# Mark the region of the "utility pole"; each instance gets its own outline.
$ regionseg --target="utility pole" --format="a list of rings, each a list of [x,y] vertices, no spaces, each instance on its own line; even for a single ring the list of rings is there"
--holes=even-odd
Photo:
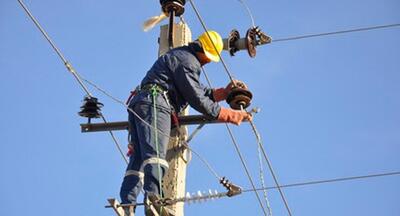
[[[187,163],[189,162],[188,151],[180,142],[187,139],[188,134],[187,127],[185,126],[171,130],[171,137],[168,147],[167,156],[167,160],[169,164],[169,169],[163,180],[163,188],[166,197],[173,199],[180,198],[185,196],[186,174]],[[160,1],[164,12],[168,12],[169,16],[169,24],[161,26],[160,30],[159,45],[159,56],[163,55],[164,53],[173,48],[186,45],[193,40],[189,26],[181,20],[177,23],[174,22],[174,16],[177,15],[182,14],[184,10],[183,7],[186,1]],[[184,216],[184,202],[180,202],[170,206],[175,212],[175,216]],[[188,115],[188,109],[186,109],[179,115]]]

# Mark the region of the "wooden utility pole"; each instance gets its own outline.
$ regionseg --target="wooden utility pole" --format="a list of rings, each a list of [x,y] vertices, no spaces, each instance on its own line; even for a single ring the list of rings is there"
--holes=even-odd
[[[173,199],[180,198],[185,196],[186,176],[186,169],[189,158],[187,156],[188,152],[187,149],[182,146],[180,140],[187,140],[187,127],[181,127],[178,129],[173,129],[171,132],[171,139],[169,143],[167,154],[167,160],[169,163],[169,169],[163,180],[163,187],[166,197]],[[187,45],[192,39],[191,32],[187,24],[182,22],[176,23],[173,24],[173,47],[177,47]],[[169,25],[163,25],[160,30],[159,45],[159,55],[162,55],[170,49],[170,45],[168,41],[169,37]],[[180,202],[170,206],[175,212],[175,216],[184,216],[184,202]],[[187,109],[180,115],[188,115],[188,109]]]

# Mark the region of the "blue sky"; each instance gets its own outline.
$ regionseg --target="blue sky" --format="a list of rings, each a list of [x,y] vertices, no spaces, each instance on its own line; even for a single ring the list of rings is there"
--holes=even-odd
[[[400,28],[381,30],[275,43],[258,48],[257,58],[251,59],[244,51],[231,58],[227,53],[222,54],[234,76],[245,81],[254,94],[253,105],[262,109],[254,118],[281,184],[400,170],[400,84],[399,63]],[[2,140],[0,147],[0,215],[56,215],[60,216],[113,215],[112,210],[103,208],[108,197],[117,197],[125,166],[108,133],[81,134],[79,124],[87,121],[77,115],[84,94],[40,33],[15,1],[2,1],[0,5],[0,89],[2,93],[0,132]],[[146,33],[141,31],[142,22],[160,11],[158,1],[105,1],[51,0],[35,1],[25,0],[28,6],[78,72],[109,91],[116,97],[124,100],[131,88],[138,84],[157,56],[158,28]],[[400,22],[400,2],[395,0],[275,1],[247,0],[257,23],[266,33],[277,39],[292,36]],[[309,216],[400,215],[399,198],[400,190],[399,177],[385,177],[376,179],[284,189],[294,215]],[[209,160],[219,174],[246,188],[250,186],[223,125],[207,125],[191,143],[192,147]],[[232,28],[237,28],[243,35],[251,23],[242,5],[236,0],[215,1],[205,0],[196,2],[209,28],[216,30],[226,37]],[[237,197],[186,206],[186,215],[262,215],[253,193],[247,193]],[[188,169],[187,188],[189,192],[223,189],[197,158],[193,157]],[[253,176],[259,185],[256,142],[248,124],[233,128]],[[111,121],[126,120],[126,109],[93,89],[93,93],[104,104],[103,113]],[[228,80],[221,64],[210,64],[206,68],[215,86],[225,86]],[[269,197],[274,215],[286,215],[285,209],[277,191],[269,191]],[[201,35],[202,29],[188,3],[185,20],[191,25],[193,36]],[[126,147],[126,132],[117,132],[117,138]],[[266,185],[273,185],[270,175],[266,172]]]

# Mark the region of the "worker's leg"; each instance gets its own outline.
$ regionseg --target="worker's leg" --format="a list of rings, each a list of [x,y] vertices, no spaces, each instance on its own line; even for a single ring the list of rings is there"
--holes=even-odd
[[[163,177],[167,171],[168,167],[168,163],[165,159],[168,145],[171,125],[170,109],[163,96],[158,94],[156,97],[156,109],[154,110],[153,104],[142,104],[138,105],[141,112],[140,114],[147,123],[147,124],[141,121],[136,123],[139,139],[143,161],[142,168],[144,172],[144,187],[145,193],[152,193],[161,195],[162,191],[162,185],[160,185]],[[146,124],[153,125],[150,127]],[[153,129],[157,126],[157,130]]]
[[[131,203],[136,205],[136,200],[139,193],[143,185],[142,181],[143,181],[144,174],[140,169],[143,161],[141,151],[139,144],[138,135],[136,128],[136,118],[133,113],[129,112],[129,122],[130,142],[133,146],[133,152],[129,158],[129,162],[121,188],[120,193],[121,200],[123,204]],[[134,110],[133,106],[130,108]]]

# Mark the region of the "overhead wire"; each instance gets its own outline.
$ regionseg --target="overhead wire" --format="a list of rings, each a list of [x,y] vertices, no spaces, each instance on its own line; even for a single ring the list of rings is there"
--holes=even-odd
[[[254,18],[250,9],[246,3],[242,0],[238,0],[245,8],[251,20],[252,26],[253,27],[255,27],[255,23]]]
[[[18,1],[24,10],[39,30],[50,44],[54,50],[63,62],[67,69],[74,77],[78,82],[79,84],[89,97],[93,97],[93,96],[88,89],[84,84],[80,75],[73,67],[70,62],[66,59],[59,49],[51,39],[47,33],[23,2],[22,0],[18,0]],[[109,132],[116,146],[124,161],[128,164],[128,161],[122,151],[121,147],[114,134],[111,130]],[[101,117],[105,124],[107,122],[103,114],[101,114]]]
[[[387,176],[391,176],[400,175],[400,171],[395,171],[393,172],[379,173],[366,175],[337,178],[321,180],[316,180],[303,182],[287,184],[280,185],[281,188],[285,188],[296,187],[312,185],[323,184],[331,183],[348,181],[365,179],[372,178],[382,177]],[[277,187],[275,186],[269,186],[271,187],[259,188],[255,189],[258,190],[262,190],[267,189],[265,190],[277,189]],[[254,189],[246,189],[242,191],[245,193],[254,191],[252,190]]]
[[[391,176],[400,175],[400,170],[395,172],[391,172],[372,174],[359,176],[355,176],[338,178],[321,180],[313,181],[301,182],[289,184],[281,185],[281,187],[287,187],[285,188],[293,187],[291,188],[320,184],[325,184],[339,182],[351,181],[371,178],[386,177]],[[210,193],[204,196],[204,195],[195,196],[191,197],[192,196],[187,196],[169,200],[171,203],[184,202],[201,202],[209,200],[219,199],[227,197],[229,193],[218,193],[216,190],[214,193]],[[255,190],[272,190],[278,188],[275,186],[269,186],[271,187],[258,188]],[[255,191],[252,189],[246,189],[241,192],[245,193]],[[123,204],[119,206],[128,206],[131,204]],[[143,205],[142,203],[137,205]],[[111,207],[110,205],[106,207]]]
[[[67,68],[74,76],[88,96],[93,97],[93,96],[83,82],[83,81],[100,91],[107,96],[117,102],[122,104],[132,113],[151,129],[156,130],[161,134],[169,138],[171,138],[169,134],[166,134],[162,131],[157,128],[153,128],[153,126],[149,124],[143,119],[135,112],[126,105],[123,101],[119,100],[98,86],[96,84],[81,76],[66,59],[60,50],[51,39],[50,37],[44,29],[30,11],[24,3],[20,0],[18,1],[22,7],[50,44],[54,50],[61,59]],[[216,171],[210,165],[205,158],[204,158],[198,153],[192,149],[186,146],[191,151],[202,161],[213,175],[219,180],[220,178]],[[113,132],[111,130],[108,131],[114,142],[118,151],[122,157],[126,164],[128,164],[128,161],[122,149]],[[102,113],[100,116],[104,123],[108,122]]]
[[[225,125],[229,134],[236,151],[243,166],[248,179],[253,189],[255,189],[255,184],[250,174],[248,167],[240,150],[240,149],[231,129],[227,123],[225,123]],[[264,205],[263,205],[260,197],[256,190],[254,191],[257,199],[264,214],[264,215],[268,215],[267,211],[265,209]],[[204,75],[209,86],[211,88],[213,87],[210,79],[204,67],[201,67]],[[192,3],[192,7],[194,5],[192,1],[190,0],[188,0]],[[215,49],[215,45],[213,43],[214,47]]]
[[[191,5],[194,11],[202,26],[209,38],[211,38],[210,34],[208,33],[208,29],[205,24],[205,23],[198,10],[193,1],[194,0],[189,0],[189,2]],[[217,52],[222,64],[225,69],[225,71],[227,74],[231,82],[235,83],[235,81],[232,74],[228,68],[227,64],[225,62],[222,57],[220,53]],[[217,49],[214,43],[212,43],[214,48],[216,51]],[[212,42],[212,40],[210,41]]]
[[[229,134],[236,151],[238,155],[242,165],[245,171],[247,177],[252,187],[253,188],[257,199],[264,214],[265,215],[267,216],[268,214],[264,206],[258,193],[257,193],[254,181],[250,174],[248,167],[243,156],[241,152],[238,144],[235,138],[231,129],[227,123],[225,123],[225,125]],[[203,74],[204,74],[210,88],[212,88],[212,85],[209,76],[203,66],[202,68]]]
[[[259,170],[260,180],[262,188],[266,187],[264,176],[264,171],[263,167],[264,165],[262,159],[262,154],[261,152],[262,150],[260,146],[262,146],[261,137],[258,132],[252,120],[251,119],[250,123],[255,134],[257,141],[258,144],[257,149],[258,158],[259,166]],[[244,7],[246,10],[248,14],[252,24],[253,29],[254,28],[256,27],[255,22],[255,20],[251,11],[249,7],[245,1],[243,0],[238,0]],[[267,190],[262,190],[267,209],[270,216],[272,216],[272,209],[268,198],[268,194]],[[287,205],[287,203],[284,204]]]
[[[329,32],[313,34],[304,35],[288,37],[284,38],[272,39],[271,43],[278,42],[288,41],[304,39],[309,38],[321,37],[326,36],[341,34],[357,32],[368,31],[372,30],[389,28],[398,27],[400,26],[400,23],[394,23],[396,24],[380,25],[367,27],[351,29]]]
[[[110,94],[98,86],[94,83],[83,77],[77,72],[75,70],[71,64],[69,63],[60,50],[51,39],[50,37],[44,29],[30,11],[24,3],[20,0],[18,1],[22,7],[50,44],[54,50],[61,59],[67,68],[74,76],[88,96],[93,97],[93,96],[83,82],[85,82],[100,91],[107,96],[117,102],[122,104],[132,113],[151,129],[156,130],[161,134],[169,138],[171,138],[169,134],[166,134],[162,131],[157,128],[153,128],[153,126],[149,124],[143,119],[135,112],[131,109],[122,101],[114,97]],[[187,146],[196,156],[200,158],[200,159],[217,179],[220,179],[219,175],[216,172],[207,161],[206,159],[192,149]],[[109,132],[119,152],[126,163],[128,164],[128,161],[123,152],[121,146],[117,140],[113,132],[111,130],[107,132]],[[107,122],[105,116],[101,113],[101,118],[106,124]]]
[[[261,149],[264,157],[267,163],[274,180],[275,184],[277,187],[280,193],[280,195],[285,205],[285,207],[289,215],[290,216],[292,215],[291,211],[286,198],[284,195],[283,191],[280,189],[278,180],[277,179],[276,175],[273,169],[270,161],[263,146],[261,144]],[[208,32],[208,28],[206,27],[205,23],[196,6],[193,1],[194,0],[189,0],[190,3],[196,15],[208,36],[210,38],[211,38]],[[217,52],[220,59],[224,67],[226,72],[231,80],[231,82],[235,83],[235,82],[232,77],[233,77],[221,55],[219,52]],[[258,138],[257,132],[255,124],[251,121],[249,121],[257,138]],[[230,130],[229,126],[227,126],[228,130],[230,132],[231,138],[233,135]],[[211,41],[216,51],[217,49],[215,45],[211,39]],[[235,145],[236,150],[237,150],[241,151],[236,147],[239,147]],[[263,206],[264,214],[265,212],[266,215],[265,210]],[[258,193],[256,193],[257,195],[258,197]]]
[[[395,171],[397,172],[391,172],[372,174],[359,176],[355,176],[339,178],[321,180],[313,181],[301,182],[289,184],[281,185],[281,187],[287,188],[291,187],[294,188],[303,186],[307,186],[321,184],[325,184],[339,182],[351,181],[372,178],[384,177],[391,176],[400,175],[400,171]],[[183,202],[196,200],[201,200],[205,201],[208,199],[217,199],[226,197],[229,195],[226,193],[216,193],[212,195],[201,196],[192,198],[189,197],[189,199],[185,197],[176,199],[172,201]],[[269,187],[258,188],[256,189],[257,191],[266,190],[273,190],[278,188],[275,186],[271,186]],[[252,192],[255,191],[252,189],[246,189],[241,192],[245,193]]]
[[[21,5],[25,11],[39,29],[46,39],[51,45],[57,54],[61,59],[67,68],[74,76],[87,95],[92,97],[92,95],[82,81],[88,82],[88,80],[82,78],[78,72],[76,72],[72,66],[66,59],[48,35],[21,0],[17,0]],[[270,187],[256,189],[256,190],[275,189],[300,186],[306,185],[327,183],[331,182],[344,181],[366,178],[400,174],[400,172],[394,172],[392,173],[388,173],[378,174],[363,176],[358,176],[317,181],[313,181],[309,182],[281,185]],[[352,32],[365,31],[376,29],[388,28],[400,26],[400,24],[393,24],[389,25],[385,25],[362,28],[331,32],[316,34],[298,36],[279,39],[276,39],[271,42],[279,42],[284,41],[304,39],[305,38],[318,37],[330,35],[348,33]],[[112,131],[109,131],[119,151],[123,157],[126,163],[127,162],[126,158],[123,153],[121,148]],[[219,175],[212,168],[206,160],[202,160],[218,179]],[[228,74],[229,78],[233,81],[233,77],[222,58],[221,59],[222,64],[223,62],[224,67]],[[200,15],[197,10],[192,0],[189,0],[193,8],[200,19],[201,19]],[[231,131],[228,125],[226,124],[227,127],[232,139],[235,140]],[[103,114],[101,117],[106,124],[107,122]],[[247,192],[254,191],[254,189],[247,190],[243,190],[243,192]],[[206,29],[204,22],[202,22],[203,27]],[[198,157],[202,159],[199,154],[195,153]],[[191,148],[190,150],[194,152]],[[132,113],[136,114],[135,112]],[[241,150],[237,149],[239,151]]]

